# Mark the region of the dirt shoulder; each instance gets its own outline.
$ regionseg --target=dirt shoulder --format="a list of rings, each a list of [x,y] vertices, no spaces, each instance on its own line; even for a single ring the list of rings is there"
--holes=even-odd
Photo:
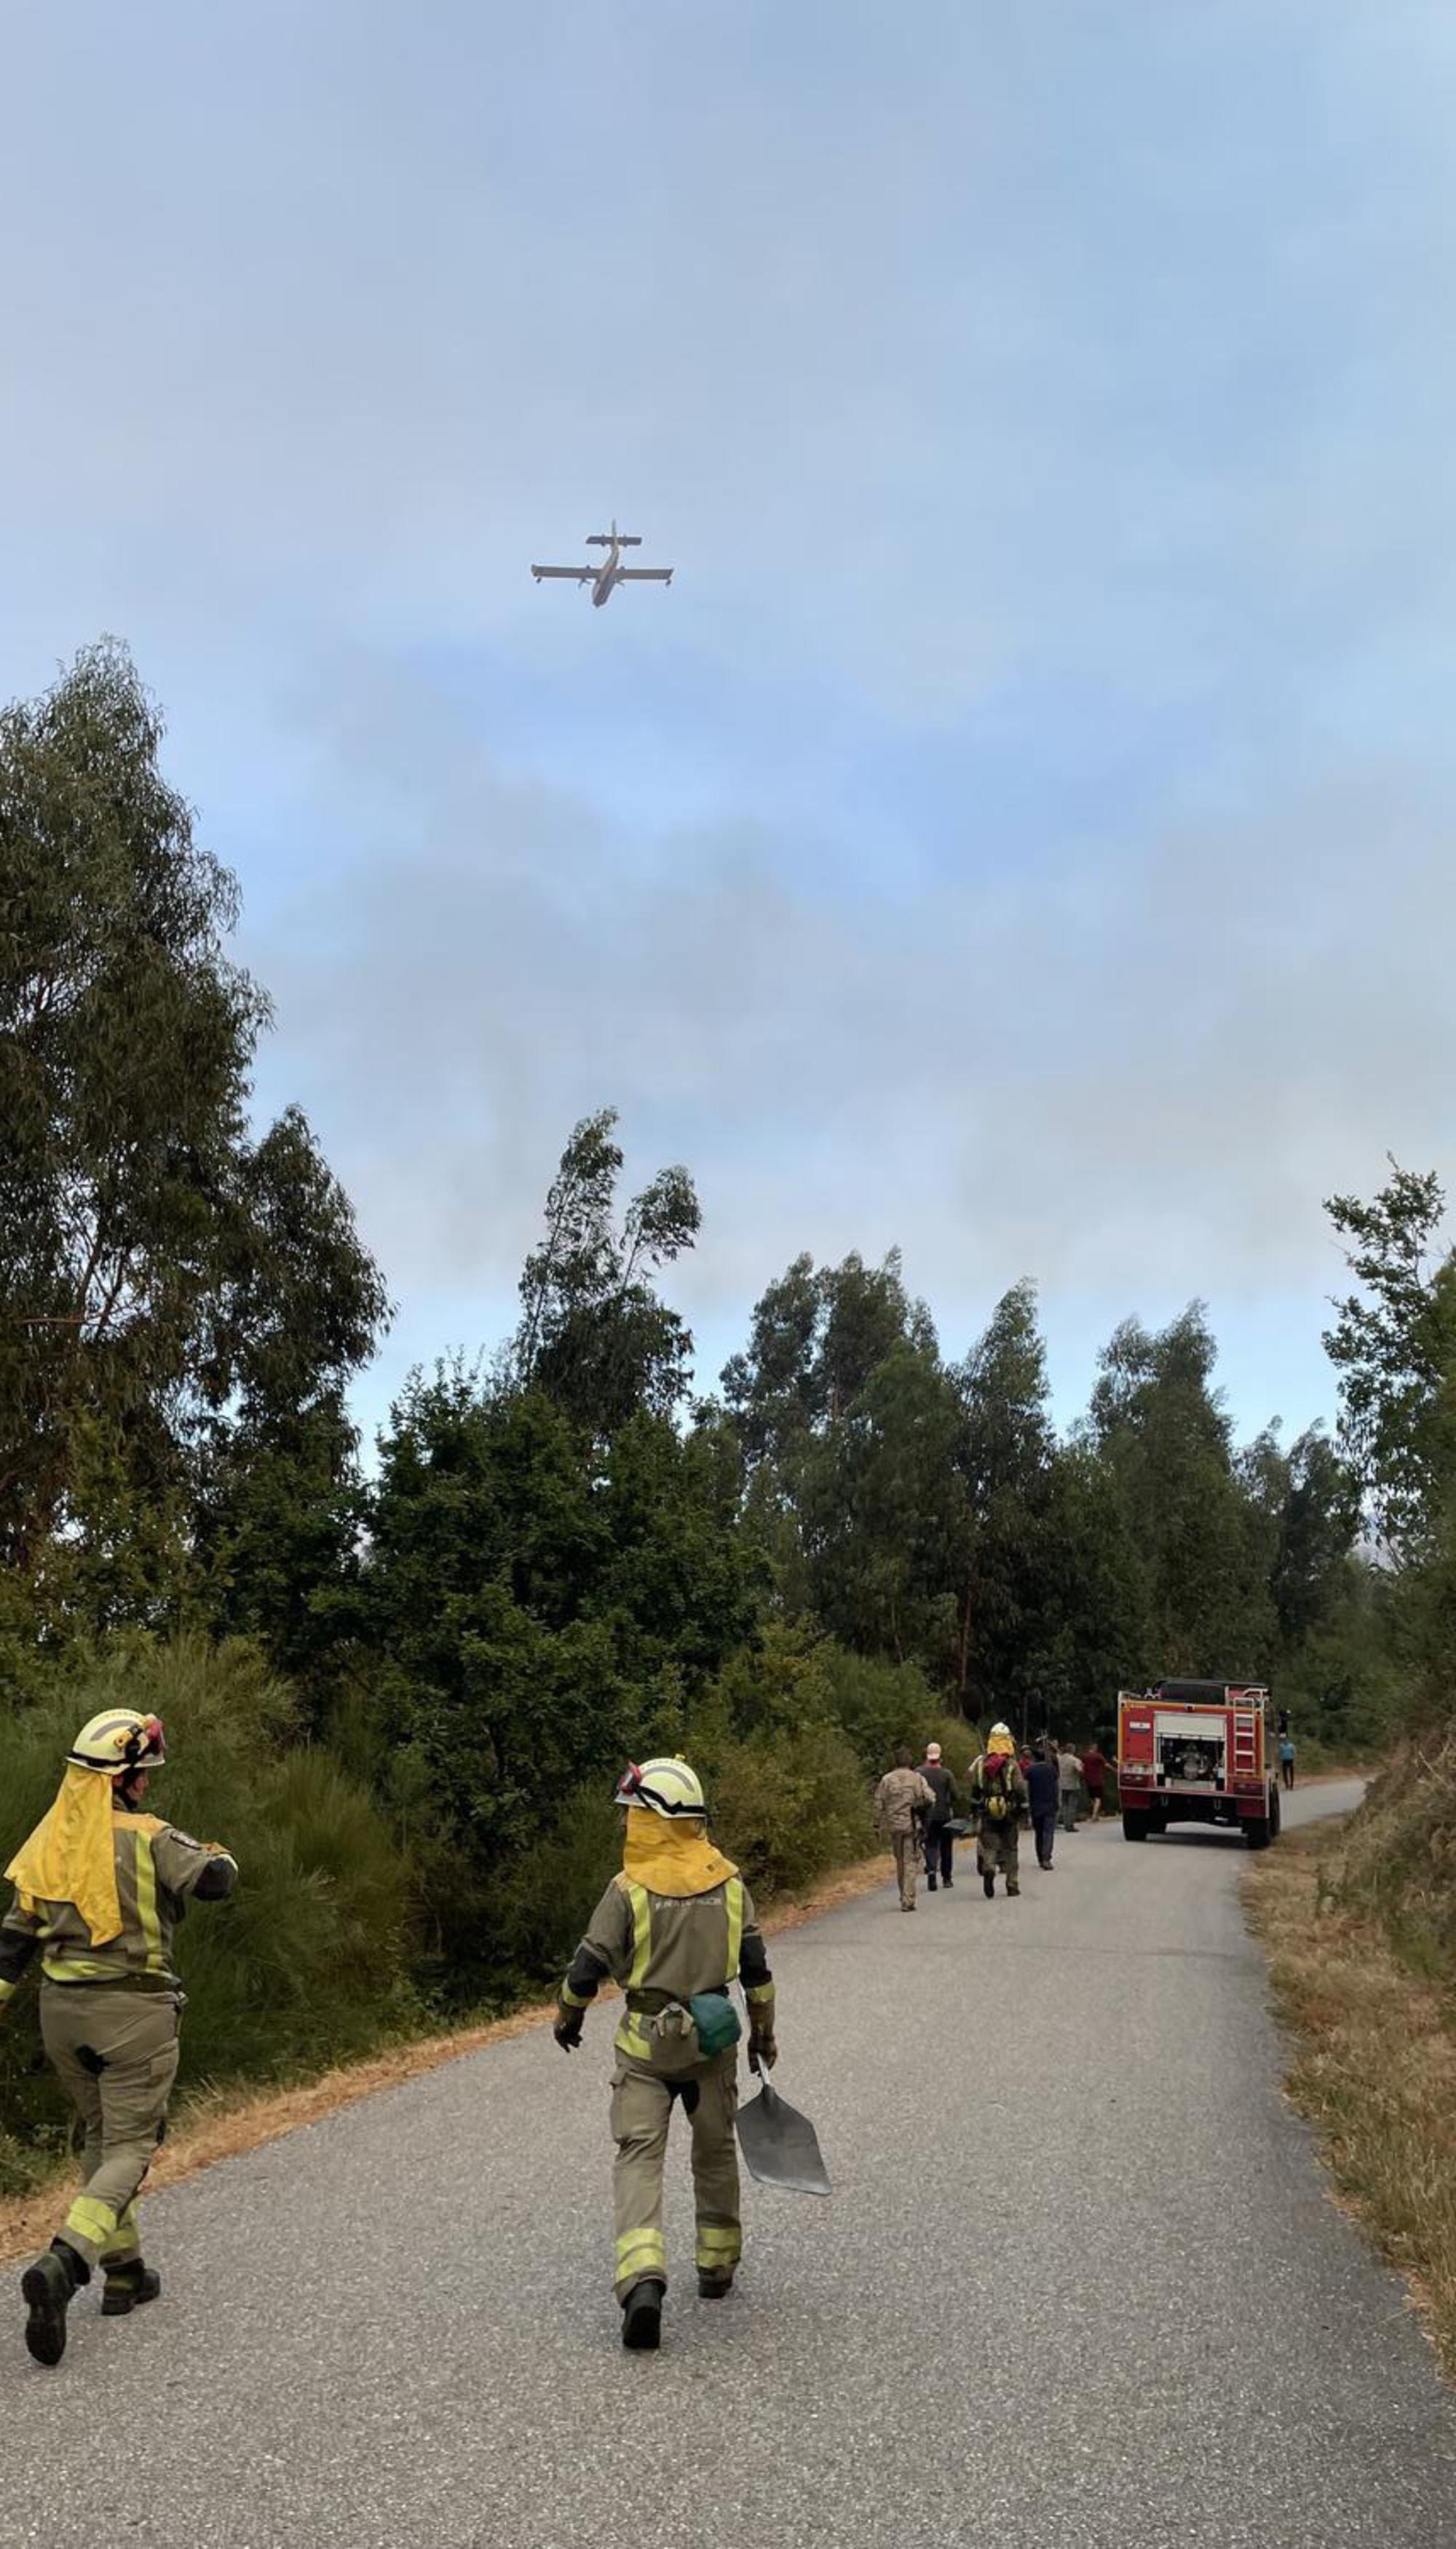
[[[1243,1881],[1249,1917],[1268,1953],[1275,2003],[1290,2034],[1289,2096],[1315,2128],[1341,2207],[1358,2219],[1388,2262],[1406,2274],[1413,2302],[1449,2375],[1456,2376],[1456,1997],[1445,1982],[1413,1971],[1396,1955],[1379,1921],[1339,1900],[1332,1870],[1339,1832],[1318,1827],[1286,1839],[1250,1866]]]
[[[326,2072],[315,2081],[282,2090],[231,2088],[201,2092],[179,2101],[167,2139],[147,2177],[148,2194],[315,2124],[364,2098],[408,2082],[455,2060],[550,2024],[555,2015],[555,2002],[526,2008],[490,2024],[409,2041],[358,2062]],[[800,1897],[787,1898],[764,1913],[765,1933],[778,1935],[876,1889],[893,1876],[890,1858],[878,1856],[831,1874]],[[34,2252],[55,2232],[58,2179],[21,2197],[0,2200],[0,2262]],[[600,1995],[603,2002],[617,1996],[609,1990]]]

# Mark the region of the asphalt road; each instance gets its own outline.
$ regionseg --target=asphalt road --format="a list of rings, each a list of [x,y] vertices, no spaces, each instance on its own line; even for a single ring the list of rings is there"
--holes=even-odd
[[[46,2375],[0,2332],[0,2543],[274,2549],[274,2543],[560,2549],[584,2543],[780,2549],[977,2539],[1001,2549],[1437,2549],[1456,2540],[1456,2409],[1403,2297],[1329,2203],[1307,2134],[1282,2102],[1262,1962],[1239,1919],[1240,1845],[1202,1834],[1127,1848],[1114,1825],[1061,1839],[1049,1877],[1027,1865],[1021,1901],[985,1903],[967,1862],[955,1889],[903,1918],[887,1890],[777,1941],[782,2089],[815,2116],[837,2187],[829,2204],[747,2189],[746,2267],[727,2305],[700,2305],[693,2292],[684,2152],[677,2150],[668,2233],[677,2270],[661,2356],[624,2356],[609,2282],[606,2012],[589,2020],[587,2051],[567,2060],[544,2031],[502,2044],[155,2197],[145,2245],[168,2279],[161,2303],[110,2324],[82,2298],[64,2365]],[[1295,1797],[1296,1819],[1348,1806],[1356,1791],[1324,1787]]]

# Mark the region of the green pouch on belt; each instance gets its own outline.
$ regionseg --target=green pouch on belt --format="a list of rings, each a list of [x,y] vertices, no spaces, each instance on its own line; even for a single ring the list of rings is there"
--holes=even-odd
[[[692,1996],[687,2004],[694,2026],[701,2055],[710,2059],[731,2049],[741,2038],[742,2029],[736,2009],[727,1994],[722,1992],[704,1992]]]

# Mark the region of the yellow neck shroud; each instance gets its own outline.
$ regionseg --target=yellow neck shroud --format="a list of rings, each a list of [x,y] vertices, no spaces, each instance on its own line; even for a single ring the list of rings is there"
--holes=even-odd
[[[628,1879],[667,1899],[687,1899],[713,1891],[737,1874],[737,1868],[708,1841],[704,1827],[699,1821],[670,1822],[645,1808],[626,1808],[623,1870]]]
[[[42,1902],[72,1903],[86,1925],[93,1945],[102,1945],[121,1935],[122,1924],[116,1872],[112,1779],[108,1774],[70,1764],[52,1806],[8,1866],[7,1873],[29,1909]]]

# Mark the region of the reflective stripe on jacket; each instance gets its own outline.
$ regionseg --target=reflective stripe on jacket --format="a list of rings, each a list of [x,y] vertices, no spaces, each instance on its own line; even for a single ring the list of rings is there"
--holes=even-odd
[[[113,1817],[121,1934],[103,1945],[94,1947],[85,1922],[71,1903],[42,1903],[28,1911],[18,1898],[0,1928],[0,1982],[14,1986],[39,1949],[45,1978],[54,1983],[109,1982],[151,1976],[170,1978],[173,1937],[190,1898],[204,1880],[207,1893],[228,1893],[236,1876],[236,1864],[225,1850],[196,1841],[155,1817],[119,1811]]]
[[[585,2007],[608,1977],[626,1988],[629,1995],[660,1995],[662,2003],[687,2003],[695,1994],[725,1989],[737,1978],[756,2017],[761,2021],[773,2012],[774,1984],[750,1893],[739,1876],[703,1895],[679,1899],[656,1894],[618,1874],[598,1904],[563,1985],[561,1998],[568,2007]],[[646,2060],[650,2051],[639,2011],[626,2009],[615,2041],[620,2050]]]

